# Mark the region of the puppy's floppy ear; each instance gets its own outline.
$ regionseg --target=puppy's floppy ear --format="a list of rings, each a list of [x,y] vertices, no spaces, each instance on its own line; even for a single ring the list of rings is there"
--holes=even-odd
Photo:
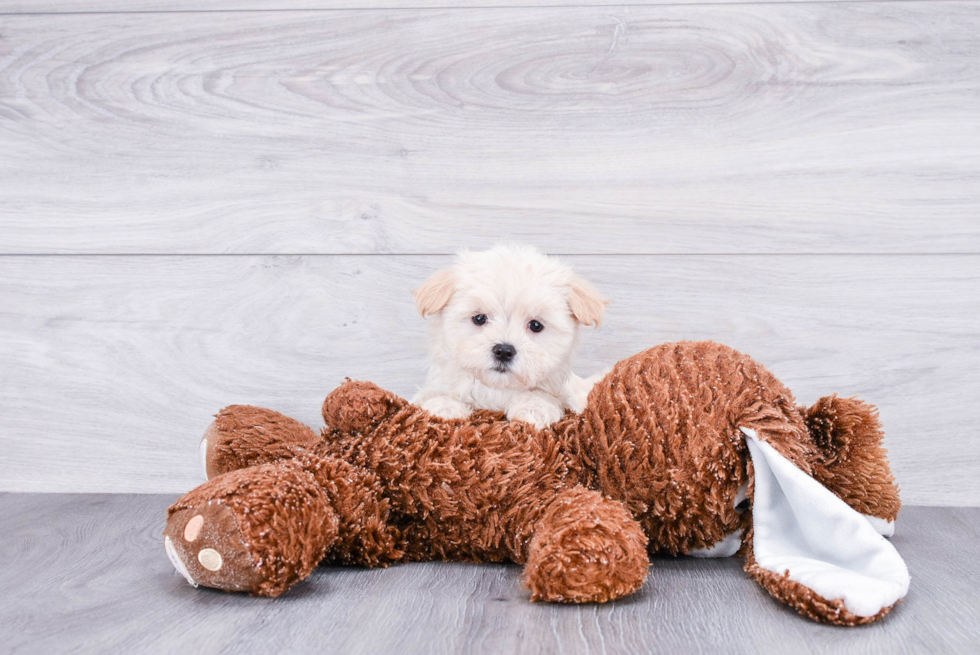
[[[418,311],[424,318],[427,314],[440,312],[449,301],[455,289],[455,282],[452,269],[445,269],[432,274],[418,289],[413,292]]]
[[[568,305],[575,320],[584,325],[592,325],[598,329],[604,313],[605,306],[609,304],[590,283],[580,277],[575,276],[569,285]]]

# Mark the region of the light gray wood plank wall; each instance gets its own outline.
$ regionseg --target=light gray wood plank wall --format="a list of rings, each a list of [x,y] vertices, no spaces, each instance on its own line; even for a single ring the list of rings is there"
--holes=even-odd
[[[234,402],[270,406],[318,427],[321,399],[347,376],[370,380],[408,397],[424,379],[425,325],[416,312],[408,290],[450,260],[443,256],[235,256],[89,257],[11,257],[0,259],[0,297],[6,301],[0,320],[0,405],[5,443],[0,489],[18,491],[183,491],[203,481],[195,445],[217,409]],[[678,339],[712,339],[729,344],[764,361],[806,404],[830,393],[858,394],[880,406],[891,457],[907,503],[973,505],[980,503],[980,406],[976,398],[980,353],[980,278],[976,256],[814,256],[609,256],[568,258],[612,300],[603,328],[586,332],[578,369],[587,374],[654,344]]]
[[[565,253],[980,252],[980,4],[973,2],[895,2],[435,10],[7,16],[0,45],[0,253],[447,253],[462,245],[481,247],[505,232]]]
[[[469,0],[465,4],[457,0],[293,0],[287,4],[278,0],[30,0],[0,0],[0,14],[103,13],[140,13],[145,12],[162,13],[187,12],[290,11],[354,9],[374,9],[409,8],[413,9],[475,7],[507,8],[553,6],[557,7],[578,6],[606,6],[610,7],[706,4],[705,0],[633,0],[626,2],[619,0],[587,0],[579,3],[566,0]],[[777,2],[853,2],[863,0],[757,0],[762,3]],[[710,4],[743,4],[745,0],[711,0]]]
[[[215,410],[234,401],[270,405],[316,425],[321,397],[346,375],[370,379],[408,396],[424,374],[423,326],[406,293],[459,246],[482,247],[510,236],[565,254],[615,301],[603,330],[586,338],[583,372],[665,340],[711,338],[729,343],[764,361],[808,403],[829,392],[860,393],[881,406],[895,466],[907,503],[980,504],[978,413],[980,240],[980,3],[912,1],[665,6],[59,15],[5,15],[0,21],[0,491],[184,491],[200,481],[194,444]],[[80,10],[68,1],[35,10]]]

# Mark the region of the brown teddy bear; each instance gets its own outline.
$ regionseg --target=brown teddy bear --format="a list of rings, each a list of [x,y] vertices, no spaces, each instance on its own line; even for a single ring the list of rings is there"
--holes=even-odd
[[[523,565],[532,600],[605,603],[641,588],[653,554],[744,557],[746,571],[774,596],[813,619],[841,625],[868,623],[886,614],[908,589],[908,570],[887,539],[901,504],[890,472],[875,409],[861,401],[827,396],[808,409],[797,407],[791,393],[770,372],[745,355],[713,342],[682,342],[658,346],[620,362],[591,390],[586,409],[541,430],[486,410],[465,419],[441,419],[372,384],[348,381],[329,395],[322,406],[326,426],[321,433],[273,411],[236,405],[222,410],[203,438],[202,451],[209,480],[170,506],[164,540],[173,564],[192,584],[276,597],[304,578],[323,560],[371,566],[422,560],[514,561]]]

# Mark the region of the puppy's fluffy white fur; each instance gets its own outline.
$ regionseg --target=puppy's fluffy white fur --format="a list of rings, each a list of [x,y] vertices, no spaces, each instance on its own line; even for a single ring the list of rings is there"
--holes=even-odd
[[[416,306],[423,317],[431,316],[430,367],[426,382],[412,402],[444,418],[466,418],[475,408],[503,411],[510,420],[524,420],[541,428],[561,418],[565,410],[581,411],[593,384],[602,374],[583,379],[572,372],[571,359],[579,338],[579,325],[599,326],[607,303],[590,284],[557,259],[544,255],[529,245],[503,244],[482,252],[460,251],[451,268],[434,273],[415,293]],[[505,362],[493,351],[509,345],[514,352]]]

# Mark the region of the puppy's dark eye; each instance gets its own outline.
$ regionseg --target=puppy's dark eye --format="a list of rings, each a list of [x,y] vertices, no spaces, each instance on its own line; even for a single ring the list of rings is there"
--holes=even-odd
[[[487,316],[483,314],[478,314],[472,317],[473,323],[478,326],[483,326],[487,321]]]
[[[543,330],[544,326],[543,324],[536,320],[531,320],[528,324],[528,328],[533,332],[537,333]]]

